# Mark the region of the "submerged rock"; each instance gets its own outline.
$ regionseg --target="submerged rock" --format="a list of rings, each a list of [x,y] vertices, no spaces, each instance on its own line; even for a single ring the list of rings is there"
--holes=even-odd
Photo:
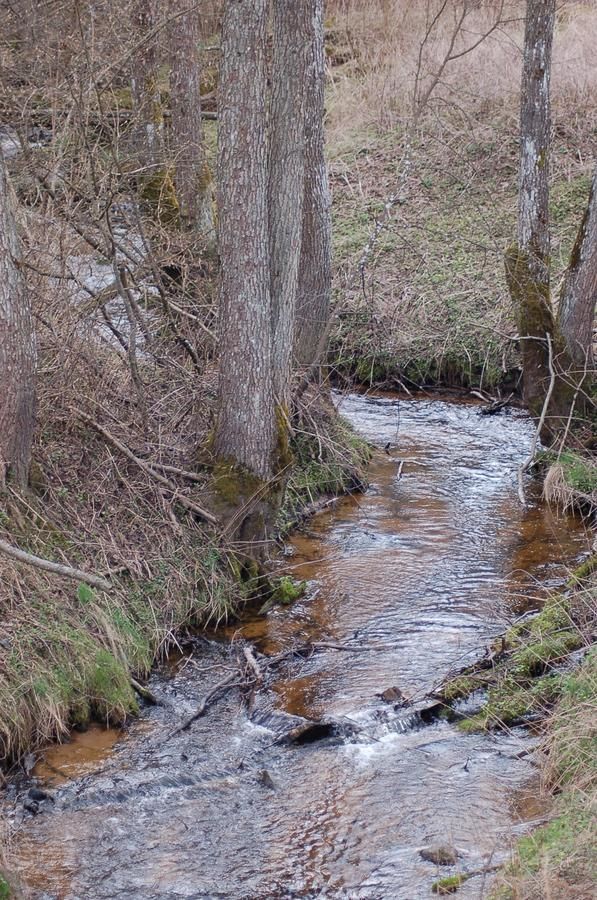
[[[397,686],[392,686],[377,695],[384,703],[403,703],[408,702],[401,690]]]
[[[419,854],[423,860],[431,862],[437,865],[446,866],[455,865],[459,857],[458,851],[453,846],[447,845],[437,845],[424,848],[419,851]]]

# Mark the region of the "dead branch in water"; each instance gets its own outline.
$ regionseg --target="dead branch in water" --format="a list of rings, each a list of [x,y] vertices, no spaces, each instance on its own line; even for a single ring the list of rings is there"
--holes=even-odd
[[[184,720],[182,724],[169,733],[165,739],[166,741],[188,729],[193,722],[204,715],[209,705],[218,694],[222,691],[236,686],[240,686],[243,682],[238,682],[238,672],[234,671],[215,685],[202,699],[199,705],[191,716]]]

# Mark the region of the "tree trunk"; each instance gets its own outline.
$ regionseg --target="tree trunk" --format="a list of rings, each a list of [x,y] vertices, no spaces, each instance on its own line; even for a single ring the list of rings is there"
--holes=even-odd
[[[301,254],[299,268],[296,333],[294,348],[296,360],[301,366],[310,366],[320,361],[325,350],[325,338],[330,310],[331,282],[331,201],[325,153],[324,113],[325,62],[323,16],[323,0],[313,0],[313,16],[311,29],[309,69],[306,88],[305,109],[305,178]]]
[[[218,178],[219,249],[221,262],[219,369],[219,407],[214,449],[221,461],[240,468],[265,482],[273,473],[276,432],[272,374],[270,278],[268,259],[266,104],[267,90],[266,49],[267,0],[226,0],[222,32],[219,107]],[[228,484],[229,501],[235,502],[235,486]]]
[[[20,242],[15,218],[14,205],[3,156],[0,150],[0,383],[1,387],[0,402],[0,490],[8,478],[21,486],[27,485],[34,423],[36,351],[29,294],[22,270]]]
[[[571,256],[562,291],[559,309],[559,325],[572,361],[577,369],[590,371],[593,366],[593,354],[592,350],[593,328],[597,298],[597,166],[594,171],[588,204],[580,226]]]
[[[137,152],[144,167],[150,172],[163,165],[164,152],[163,131],[163,113],[158,83],[158,64],[156,50],[156,39],[150,34],[155,25],[151,0],[133,0],[132,13],[132,24],[136,38],[141,43],[135,54],[131,76],[131,90],[134,110],[137,122],[136,135]]]
[[[271,301],[272,305],[272,339],[274,390],[277,403],[285,410],[289,409],[290,380],[301,242],[305,172],[305,85],[308,75],[310,33],[312,29],[314,0],[296,0],[292,3],[282,0],[273,0],[273,55],[269,127],[269,188],[268,199]]]
[[[518,245],[506,252],[506,276],[516,311],[521,342],[524,399],[533,417],[540,417],[551,379],[555,376],[555,382],[541,437],[545,440],[553,437],[569,413],[573,392],[566,379],[570,361],[555,323],[550,299],[548,182],[551,116],[550,111],[550,89],[551,56],[555,18],[555,0],[528,0],[527,9],[521,91]],[[548,334],[551,340],[553,356],[551,362]]]
[[[199,52],[200,34],[199,11],[195,8],[173,19],[169,29],[171,129],[172,146],[175,156],[175,182],[182,226],[203,236],[207,246],[213,246],[215,239],[211,174],[206,159],[203,134],[200,87],[201,73]],[[179,8],[178,0],[170,0],[170,13],[175,14]]]
[[[131,78],[131,89],[135,122],[134,134],[135,150],[139,163],[140,171],[137,177],[140,198],[152,216],[163,225],[179,224],[179,206],[171,173],[165,161],[163,111],[158,81],[158,61],[156,37],[153,33],[155,22],[152,0],[133,0],[132,15],[132,24],[140,44],[134,57]]]

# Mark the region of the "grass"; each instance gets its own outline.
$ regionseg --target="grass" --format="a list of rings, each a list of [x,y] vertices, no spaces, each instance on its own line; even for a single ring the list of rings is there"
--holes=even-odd
[[[316,510],[318,500],[363,489],[366,466],[371,456],[371,450],[366,441],[359,437],[345,420],[337,416],[329,401],[324,398],[317,398],[316,391],[309,391],[303,402],[291,443],[291,449],[294,461],[286,487],[285,500],[278,519],[278,526],[281,533],[285,533],[302,519],[306,510],[311,513]]]
[[[332,183],[338,317],[332,336],[330,361],[340,375],[364,384],[390,387],[437,384],[510,390],[519,384],[519,359],[515,325],[503,269],[503,252],[516,232],[520,56],[515,48],[521,36],[520,8],[507,2],[505,15],[510,19],[474,52],[447,66],[424,111],[412,119],[413,74],[418,68],[417,52],[426,29],[424,5],[397,0],[380,3],[343,0],[328,7],[328,57],[332,73],[328,94],[329,153]],[[551,165],[552,256],[554,296],[564,271],[589,192],[592,153],[597,127],[596,109],[590,98],[595,79],[591,68],[569,64],[583,48],[590,54],[584,29],[595,23],[595,10],[578,4],[573,14],[559,19],[553,78],[554,130]],[[439,18],[423,50],[418,82],[423,89],[440,66],[454,26],[449,7]],[[470,13],[470,27],[479,34],[492,20],[498,5],[487,4]],[[364,270],[360,267],[365,246],[376,233]],[[393,196],[395,200],[387,217],[383,206]]]
[[[549,723],[547,742],[547,760],[544,770],[545,785],[556,795],[552,820],[518,842],[512,863],[501,875],[493,894],[494,900],[538,900],[545,897],[594,897],[595,881],[594,861],[597,856],[597,835],[594,825],[594,808],[597,795],[597,727],[595,723],[595,709],[597,701],[597,656],[593,650],[576,672],[567,676],[564,682],[560,700]]]
[[[464,873],[459,873],[447,876],[446,876],[436,881],[432,884],[432,893],[440,895],[448,895],[456,892],[470,876]]]
[[[482,687],[487,689],[486,701],[480,712],[459,722],[459,727],[468,732],[507,727],[526,721],[530,713],[542,719],[544,732],[543,788],[553,796],[552,816],[549,822],[518,841],[512,861],[499,875],[491,896],[493,900],[543,900],[548,897],[588,898],[594,896],[595,884],[594,860],[597,856],[597,833],[594,827],[594,811],[597,793],[597,653],[592,642],[597,612],[596,556],[586,560],[570,577],[566,594],[549,599],[541,612],[509,629],[495,647],[501,649],[492,668],[466,672],[447,683],[441,694],[448,705]],[[583,662],[574,670],[558,667],[571,651],[582,646],[586,651]]]
[[[494,661],[490,667],[484,667],[483,661],[451,679],[441,688],[440,697],[447,705],[446,716],[452,717],[452,703],[481,689],[487,692],[485,701],[480,711],[459,721],[459,727],[466,732],[508,727],[526,721],[529,716],[544,716],[568,689],[568,675],[558,672],[558,666],[574,651],[588,644],[595,617],[595,599],[576,572],[570,579],[570,588],[567,594],[551,596],[538,614],[513,626],[494,645]],[[585,562],[584,569],[590,569]]]
[[[112,572],[113,590],[108,594],[0,556],[0,759],[5,765],[27,752],[65,735],[73,725],[83,725],[91,719],[117,725],[139,709],[130,677],[144,678],[157,658],[167,652],[185,630],[216,624],[238,614],[246,603],[288,602],[301,587],[283,579],[267,591],[243,574],[237,555],[243,548],[222,540],[183,510],[160,499],[149,477],[113,456],[107,444],[80,427],[64,426],[54,409],[44,408],[43,395],[40,416],[48,423],[36,452],[39,484],[38,495],[10,492],[0,497],[0,533],[13,544],[45,558],[77,566],[89,572]],[[336,414],[331,404],[307,392],[303,410],[296,424],[292,465],[279,520],[280,530],[287,530],[318,497],[361,487],[368,448]],[[115,426],[127,446],[143,439],[132,424]],[[190,489],[206,492],[211,470],[197,468],[200,487]]]

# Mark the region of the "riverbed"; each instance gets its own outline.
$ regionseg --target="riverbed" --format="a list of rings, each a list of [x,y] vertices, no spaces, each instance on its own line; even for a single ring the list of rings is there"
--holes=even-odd
[[[538,793],[536,738],[523,727],[492,734],[463,734],[454,724],[424,715],[425,699],[450,673],[481,657],[492,638],[518,617],[539,607],[547,592],[562,586],[568,569],[589,546],[582,523],[545,505],[532,482],[526,485],[528,504],[523,508],[517,496],[517,469],[527,456],[535,427],[523,413],[513,410],[483,417],[478,404],[422,397],[410,399],[386,395],[338,397],[341,412],[375,447],[368,491],[339,501],[289,540],[280,570],[308,583],[305,595],[288,608],[278,607],[197,639],[152,676],[150,688],[165,704],[149,708],[122,734],[96,729],[48,752],[34,773],[53,796],[34,817],[15,806],[12,854],[19,868],[26,896],[47,900],[199,898],[352,898],[410,900],[431,897],[432,882],[454,872],[474,873],[457,895],[471,899],[486,896],[496,865],[506,859],[517,836],[546,814]],[[311,641],[322,646],[308,657],[290,655],[251,697],[231,689],[185,732],[171,734],[207,693],[231,669],[241,647],[250,646],[258,663]],[[328,724],[312,742],[290,742],[287,735],[306,719]],[[422,849],[447,844],[458,854],[453,866],[440,866],[421,857]]]

